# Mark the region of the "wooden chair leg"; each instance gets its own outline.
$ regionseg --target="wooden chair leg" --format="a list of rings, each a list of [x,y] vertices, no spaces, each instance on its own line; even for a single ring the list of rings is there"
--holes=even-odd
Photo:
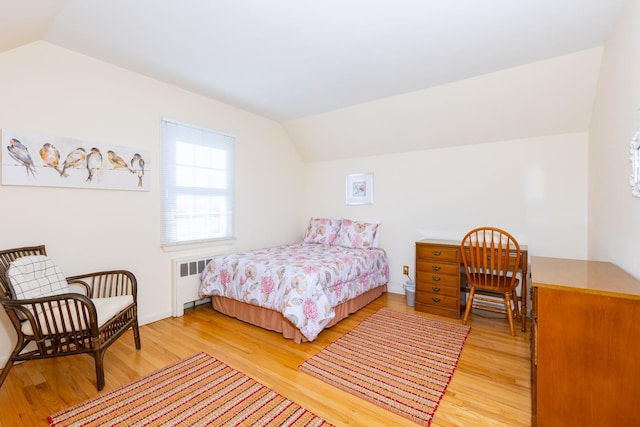
[[[513,313],[511,307],[511,299],[510,292],[505,292],[504,296],[505,302],[505,307],[507,311],[507,316],[509,323],[510,330],[511,336],[515,336],[515,331],[513,321]]]
[[[141,342],[140,338],[139,327],[137,319],[136,320],[133,325],[133,332],[134,336],[135,346],[137,350],[140,350],[141,346]]]
[[[103,362],[105,350],[99,350],[94,352],[95,365],[96,375],[96,382],[97,390],[100,391],[104,388],[105,383],[104,370],[104,364]]]
[[[463,324],[466,325],[468,320],[468,317],[470,313],[472,306],[473,299],[475,294],[475,288],[471,286],[471,289],[469,293],[469,297],[467,303],[464,316],[463,319]]]
[[[12,359],[9,359],[5,365],[2,370],[2,372],[0,375],[0,387],[1,387],[7,377],[10,370],[14,363]]]
[[[518,320],[521,321],[520,309],[519,304],[519,299],[515,290],[513,290],[512,293],[512,299],[514,303],[515,309],[515,315]]]
[[[23,339],[23,337],[19,337],[18,341],[13,351],[9,357],[5,365],[2,369],[0,376],[0,388],[8,376],[8,375],[14,363],[15,358],[19,355],[21,351],[25,348],[29,341]]]

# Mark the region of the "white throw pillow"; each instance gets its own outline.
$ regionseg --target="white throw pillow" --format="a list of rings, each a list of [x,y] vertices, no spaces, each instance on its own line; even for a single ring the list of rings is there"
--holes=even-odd
[[[45,255],[33,255],[19,258],[12,262],[8,270],[8,277],[14,289],[17,299],[28,299],[61,294],[69,292],[69,286],[64,275],[59,267]]]

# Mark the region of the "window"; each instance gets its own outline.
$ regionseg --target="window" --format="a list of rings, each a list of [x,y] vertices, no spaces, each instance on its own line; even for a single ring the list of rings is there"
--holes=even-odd
[[[163,119],[163,180],[162,184],[163,198],[163,222],[162,245],[167,246],[216,240],[232,239],[233,233],[233,198],[234,152],[235,138],[222,133],[168,120]]]

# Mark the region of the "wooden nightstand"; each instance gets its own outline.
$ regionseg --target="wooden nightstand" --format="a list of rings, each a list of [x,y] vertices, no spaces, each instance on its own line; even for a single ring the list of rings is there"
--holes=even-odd
[[[460,298],[460,264],[459,243],[435,240],[423,240],[416,243],[415,274],[416,289],[415,306],[416,310],[453,318],[460,318],[461,309]]]

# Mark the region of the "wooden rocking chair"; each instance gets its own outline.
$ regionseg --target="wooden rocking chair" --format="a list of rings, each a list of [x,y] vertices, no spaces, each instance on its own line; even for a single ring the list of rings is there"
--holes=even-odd
[[[141,348],[137,314],[137,281],[132,273],[124,270],[106,271],[74,276],[65,278],[61,271],[46,255],[45,245],[0,251],[0,300],[17,334],[18,341],[0,375],[0,386],[2,385],[14,363],[20,361],[86,353],[91,354],[95,360],[96,384],[98,391],[102,390],[105,384],[103,360],[106,349],[129,328],[133,328],[136,350]],[[30,343],[35,344],[35,349],[26,349]]]

